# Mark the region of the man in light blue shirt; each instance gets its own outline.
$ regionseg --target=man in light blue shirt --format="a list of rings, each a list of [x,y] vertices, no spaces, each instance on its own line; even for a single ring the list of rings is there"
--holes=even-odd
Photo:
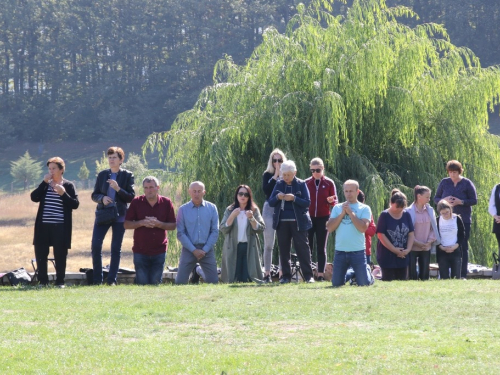
[[[368,227],[371,219],[371,212],[370,207],[358,201],[359,185],[357,181],[353,180],[348,180],[343,184],[343,189],[346,202],[335,206],[332,211],[327,226],[329,232],[336,232],[335,253],[333,268],[332,285],[336,287],[341,286],[345,284],[345,277],[347,269],[351,266],[356,274],[357,285],[362,286],[371,284],[368,278],[365,250],[365,236],[364,234]]]
[[[206,192],[204,184],[198,180],[190,184],[188,192],[191,198],[190,202],[186,203],[180,207],[177,216],[177,238],[183,245],[179,263],[178,272],[175,281],[176,284],[187,284],[189,279],[190,274],[196,264],[199,263],[205,275],[204,282],[218,284],[218,275],[214,247],[217,241],[219,232],[219,220],[217,208],[214,204],[203,199]]]

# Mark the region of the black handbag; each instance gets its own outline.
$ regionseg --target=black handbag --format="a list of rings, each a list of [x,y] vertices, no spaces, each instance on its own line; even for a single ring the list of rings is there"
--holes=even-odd
[[[15,286],[20,284],[25,285],[26,285],[30,284],[32,280],[31,277],[25,269],[26,268],[20,268],[20,269],[12,271],[6,274],[12,286]]]
[[[101,207],[96,210],[96,224],[99,225],[108,225],[113,223],[117,220],[119,216],[117,208],[115,203],[111,203],[110,205],[104,206]]]

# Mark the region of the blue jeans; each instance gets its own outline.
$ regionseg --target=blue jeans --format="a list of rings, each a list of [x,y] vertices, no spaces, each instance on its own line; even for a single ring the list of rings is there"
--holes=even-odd
[[[154,285],[161,284],[165,264],[166,254],[167,253],[163,253],[151,256],[146,255],[137,253],[133,253],[133,258],[136,274],[135,283],[139,285]]]
[[[108,225],[100,225],[94,224],[91,247],[92,251],[93,271],[93,278],[94,284],[102,284],[103,280],[102,263],[102,247],[103,241],[110,227],[112,229],[111,254],[111,258],[107,283],[109,284],[116,283],[118,268],[119,268],[121,253],[121,249],[123,238],[125,231],[123,222],[116,222]]]
[[[358,286],[364,286],[369,285],[369,280],[368,280],[365,250],[361,250],[357,251],[335,251],[333,267],[332,285],[336,288],[345,284],[345,279],[348,268],[351,266],[356,274],[356,281]]]

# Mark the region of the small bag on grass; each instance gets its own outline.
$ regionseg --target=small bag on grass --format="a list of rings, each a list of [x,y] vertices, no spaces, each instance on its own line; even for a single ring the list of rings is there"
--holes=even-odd
[[[32,280],[31,277],[25,269],[26,268],[21,268],[16,270],[15,270],[8,273],[7,274],[8,279],[12,286],[16,286],[20,284],[25,285],[26,285],[30,284]]]

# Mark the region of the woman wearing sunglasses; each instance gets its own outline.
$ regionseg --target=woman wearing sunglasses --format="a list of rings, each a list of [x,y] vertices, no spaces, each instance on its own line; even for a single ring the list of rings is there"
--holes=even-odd
[[[326,264],[327,243],[328,233],[326,226],[327,221],[329,220],[331,208],[338,202],[337,199],[336,189],[334,181],[328,178],[324,174],[324,164],[321,158],[313,158],[310,163],[310,169],[312,176],[305,180],[310,195],[311,201],[309,208],[309,212],[312,222],[312,228],[309,229],[308,235],[311,252],[311,257],[313,251],[314,237],[316,237],[317,267],[317,281],[324,281],[324,275]]]
[[[273,228],[273,217],[274,209],[270,207],[268,202],[278,179],[281,179],[281,166],[287,159],[283,151],[277,148],[271,152],[268,162],[267,168],[263,174],[263,183],[262,185],[266,200],[263,207],[263,213],[262,213],[266,228],[264,231],[264,252],[263,256],[264,260],[264,281],[267,283],[271,282],[270,269],[271,269],[272,257],[275,240],[275,231]]]
[[[225,236],[222,254],[222,261],[221,280],[226,283],[245,282],[262,279],[262,271],[260,255],[261,247],[258,236],[265,228],[264,221],[257,206],[253,201],[252,189],[246,185],[239,185],[236,190],[233,203],[226,209],[219,229]]]

